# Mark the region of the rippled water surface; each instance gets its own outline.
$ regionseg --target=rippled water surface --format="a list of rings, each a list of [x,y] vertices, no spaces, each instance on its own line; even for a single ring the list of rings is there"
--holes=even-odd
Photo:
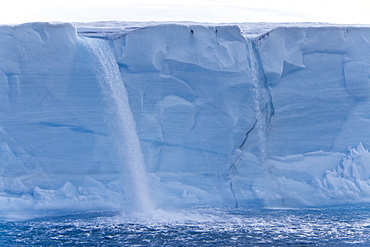
[[[370,246],[370,207],[337,207],[336,208],[314,209],[234,209],[200,208],[174,212],[167,212],[159,211],[153,216],[146,216],[142,215],[130,216],[114,213],[89,213],[49,218],[42,218],[24,221],[6,222],[0,222],[0,246],[287,246]]]

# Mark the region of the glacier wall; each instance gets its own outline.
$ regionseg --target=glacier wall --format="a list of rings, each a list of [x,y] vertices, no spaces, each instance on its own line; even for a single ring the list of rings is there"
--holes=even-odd
[[[78,35],[75,27],[69,24],[30,23],[17,26],[0,26],[0,218],[17,218],[91,210],[133,210],[153,201],[154,207],[172,209],[197,205],[291,207],[368,203],[370,198],[370,158],[369,149],[370,63],[370,29],[363,27],[305,26],[299,27],[279,26],[263,32],[249,29],[242,25],[187,25],[165,24],[130,29],[124,32],[115,31],[108,35],[105,31],[82,32]],[[105,85],[113,81],[115,86],[108,90]],[[145,169],[138,168],[142,162]]]

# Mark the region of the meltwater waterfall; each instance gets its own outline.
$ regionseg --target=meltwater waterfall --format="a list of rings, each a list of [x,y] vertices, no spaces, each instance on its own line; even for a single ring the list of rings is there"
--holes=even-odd
[[[150,197],[146,172],[144,162],[144,160],[136,130],[136,126],[129,105],[127,93],[120,74],[119,68],[113,53],[109,45],[106,41],[97,39],[85,39],[94,56],[96,56],[98,61],[98,78],[102,93],[106,106],[106,110],[112,129],[112,134],[119,157],[124,165],[121,172],[126,175],[121,179],[130,180],[124,182],[125,186],[125,193],[127,194],[128,200],[133,202],[131,208],[140,213],[150,213],[153,209],[153,203]]]
[[[253,42],[250,39],[246,38],[247,47],[249,52],[249,63],[253,88],[253,98],[256,122],[255,125],[258,137],[259,155],[259,160],[262,167],[264,184],[262,185],[260,190],[264,194],[263,201],[265,206],[280,206],[284,204],[284,202],[281,198],[281,188],[273,172],[272,173],[273,168],[269,162],[267,151],[267,146],[269,126],[273,113],[271,102],[267,86],[263,84],[265,83],[264,78],[260,70],[260,66]]]
[[[254,106],[256,121],[256,128],[258,133],[259,143],[260,159],[262,164],[265,164],[267,159],[266,154],[266,138],[267,140],[266,131],[266,123],[265,119],[266,111],[261,105],[263,104],[263,95],[261,95],[263,89],[260,84],[260,75],[255,53],[254,50],[253,44],[251,40],[247,39],[247,45],[249,52],[249,58],[250,64],[251,76],[253,87],[253,96]]]

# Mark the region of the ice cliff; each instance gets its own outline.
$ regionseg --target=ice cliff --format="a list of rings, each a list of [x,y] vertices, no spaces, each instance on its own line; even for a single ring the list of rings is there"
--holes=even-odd
[[[29,23],[16,26],[0,26],[0,218],[18,218],[49,214],[91,210],[133,210],[139,206],[143,211],[158,208],[172,209],[197,205],[290,207],[303,206],[320,206],[363,203],[370,202],[370,117],[370,29],[366,27],[314,26],[283,25],[267,28],[262,25],[229,25],[166,24],[135,26],[119,24],[102,27],[75,27],[69,24]]]

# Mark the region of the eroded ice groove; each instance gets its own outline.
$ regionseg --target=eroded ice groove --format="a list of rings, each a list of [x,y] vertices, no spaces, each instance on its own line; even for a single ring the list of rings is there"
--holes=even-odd
[[[124,189],[128,196],[128,200],[134,200],[130,210],[142,213],[149,213],[153,211],[154,206],[150,196],[144,160],[136,130],[136,126],[130,109],[126,90],[120,74],[119,68],[114,55],[107,41],[96,39],[85,39],[94,56],[98,57],[97,71],[98,69],[98,79],[101,87],[102,93],[106,106],[106,110],[109,116],[108,120],[112,126],[112,135],[114,139],[117,151],[121,159],[123,165],[122,170],[125,188]]]

